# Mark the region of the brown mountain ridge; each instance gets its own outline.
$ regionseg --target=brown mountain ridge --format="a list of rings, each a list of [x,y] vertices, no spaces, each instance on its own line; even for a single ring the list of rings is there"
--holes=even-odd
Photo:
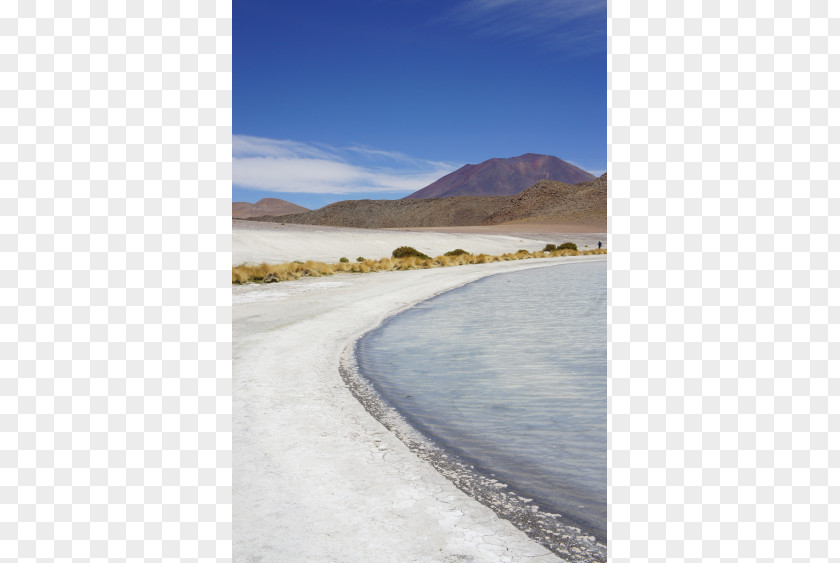
[[[436,198],[460,196],[508,196],[516,194],[542,180],[553,180],[572,185],[596,179],[593,175],[571,164],[553,156],[528,153],[517,157],[490,159],[475,165],[468,164],[453,172],[442,177],[431,184],[409,195],[404,199],[427,198]]]
[[[466,196],[435,198],[387,200],[350,200],[337,202],[313,211],[278,217],[259,217],[252,220],[360,228],[391,228],[493,225],[520,223],[584,224],[606,228],[607,218],[607,174],[599,178],[573,185],[549,180],[541,180],[522,192],[511,196],[490,196],[478,197]]]

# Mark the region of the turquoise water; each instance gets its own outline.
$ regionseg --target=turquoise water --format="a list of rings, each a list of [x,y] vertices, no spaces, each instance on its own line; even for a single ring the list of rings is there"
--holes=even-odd
[[[356,350],[360,370],[411,423],[446,448],[472,463],[480,473],[492,475],[544,509],[557,512],[605,542],[607,517],[607,468],[606,261],[575,263],[492,276],[428,300],[392,318],[360,340]]]

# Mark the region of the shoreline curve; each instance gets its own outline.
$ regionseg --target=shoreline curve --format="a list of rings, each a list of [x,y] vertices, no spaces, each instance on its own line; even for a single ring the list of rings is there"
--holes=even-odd
[[[348,390],[339,372],[344,349],[388,317],[437,294],[493,274],[586,259],[607,259],[586,256],[465,266],[457,268],[369,274],[339,282],[324,282],[317,278],[234,291],[233,325],[234,335],[233,443],[234,560],[405,561],[557,561],[558,557],[461,490],[414,453],[380,422],[373,418]]]
[[[365,335],[380,328],[386,321],[405,312],[411,307],[406,307],[386,317],[375,327],[366,332],[347,345],[342,353],[339,369],[345,384],[369,414],[399,438],[416,456],[425,461],[467,495],[494,511],[499,517],[509,521],[533,540],[567,561],[584,562],[606,562],[606,546],[603,538],[595,538],[593,532],[571,518],[542,509],[531,499],[525,497],[512,486],[473,464],[419,428],[377,388],[375,384],[359,367],[357,351],[359,343]],[[443,291],[411,305],[412,307],[454,290],[460,289],[480,280],[474,280]],[[552,265],[557,266],[596,260],[578,260]],[[483,276],[481,280],[509,272],[501,272]]]

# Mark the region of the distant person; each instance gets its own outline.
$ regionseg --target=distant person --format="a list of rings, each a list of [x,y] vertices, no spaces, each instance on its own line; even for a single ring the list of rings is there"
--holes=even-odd
[[[599,241],[598,244],[598,248],[601,249],[602,245],[601,241]]]

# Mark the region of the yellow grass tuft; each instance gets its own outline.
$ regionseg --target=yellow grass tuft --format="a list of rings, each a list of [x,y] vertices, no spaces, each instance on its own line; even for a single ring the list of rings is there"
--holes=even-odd
[[[399,258],[364,259],[355,263],[343,262],[332,264],[314,261],[297,261],[279,264],[244,264],[232,268],[232,284],[255,283],[270,283],[297,279],[305,276],[310,277],[328,276],[337,273],[365,273],[385,271],[423,269],[516,260],[566,256],[607,254],[606,248],[581,251],[568,249],[546,252],[540,251],[530,252],[522,250],[497,256],[484,254],[475,255],[466,253],[453,256],[440,256],[433,258],[421,258],[414,256]]]

